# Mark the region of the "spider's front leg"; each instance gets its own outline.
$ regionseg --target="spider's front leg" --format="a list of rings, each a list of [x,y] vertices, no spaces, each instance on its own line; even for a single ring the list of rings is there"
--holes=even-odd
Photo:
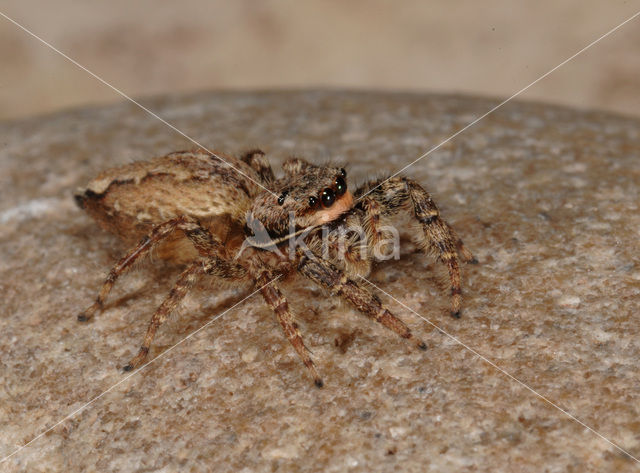
[[[414,342],[418,348],[424,350],[428,347],[423,341],[415,337],[407,325],[384,307],[378,297],[371,293],[357,282],[349,278],[331,263],[307,251],[299,250],[299,258],[298,271],[319,285],[325,288],[334,294],[343,298],[364,314],[406,339]]]
[[[222,246],[213,238],[209,231],[202,227],[196,219],[186,216],[173,219],[157,226],[118,262],[110,271],[94,303],[76,317],[81,321],[87,321],[99,310],[103,308],[105,299],[112,289],[118,277],[130,270],[134,264],[148,254],[155,247],[176,230],[181,230],[203,257],[209,257],[213,255],[220,255],[224,252]],[[231,263],[224,262],[223,272],[236,275],[240,277],[244,277],[244,269]]]
[[[459,319],[462,299],[460,270],[458,252],[465,262],[472,263],[478,263],[471,253],[464,245],[451,226],[440,217],[440,212],[428,192],[415,181],[407,178],[396,177],[386,180],[372,181],[359,188],[354,194],[365,212],[365,220],[377,223],[378,219],[371,215],[373,209],[385,216],[390,216],[404,209],[411,211],[413,216],[420,224],[423,232],[419,240],[423,251],[433,254],[447,267],[449,275],[451,299],[451,315]],[[368,233],[376,233],[374,228]]]
[[[293,346],[302,360],[304,364],[310,372],[316,386],[323,387],[323,382],[319,375],[304,343],[301,335],[298,329],[298,325],[295,321],[294,317],[289,310],[288,302],[274,281],[269,284],[269,279],[264,275],[258,279],[258,284],[262,285],[261,292],[265,300],[274,311],[281,325],[286,337]]]

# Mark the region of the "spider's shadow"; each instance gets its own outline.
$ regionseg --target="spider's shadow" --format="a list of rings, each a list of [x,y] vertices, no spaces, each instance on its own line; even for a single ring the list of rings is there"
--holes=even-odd
[[[164,343],[156,343],[152,349],[152,355],[154,358],[159,356],[172,346],[179,342],[187,336],[206,325],[216,317],[245,299],[251,292],[251,287],[237,290],[223,296],[223,298],[210,305],[202,305],[192,310],[178,309],[168,321],[163,326],[167,334],[171,333],[172,335],[166,338]],[[199,299],[203,298],[208,286],[205,284],[199,284],[193,292],[195,298]],[[217,290],[225,291],[225,287]]]
[[[401,234],[400,244],[401,250],[399,259],[394,259],[378,262],[374,265],[370,276],[373,282],[379,283],[383,285],[396,282],[404,277],[408,277],[412,282],[427,290],[432,289],[438,293],[444,294],[448,286],[448,274],[445,267],[438,262],[435,257],[422,251],[409,235]]]

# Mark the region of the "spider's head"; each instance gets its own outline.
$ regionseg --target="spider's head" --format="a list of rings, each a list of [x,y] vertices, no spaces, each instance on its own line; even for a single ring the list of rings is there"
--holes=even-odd
[[[342,168],[316,166],[300,159],[291,159],[284,163],[285,177],[276,181],[276,195],[266,192],[256,198],[251,213],[251,218],[256,219],[261,223],[271,239],[278,242],[283,241],[307,229],[320,226],[335,220],[352,208],[354,204],[353,196],[347,188],[346,173]]]

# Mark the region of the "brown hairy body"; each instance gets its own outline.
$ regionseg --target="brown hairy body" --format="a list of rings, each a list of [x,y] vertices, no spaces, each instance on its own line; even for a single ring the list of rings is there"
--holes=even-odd
[[[452,315],[459,317],[461,305],[459,257],[468,262],[476,262],[449,225],[444,221],[428,193],[417,182],[404,178],[370,181],[352,193],[348,190],[345,169],[316,166],[300,159],[291,159],[283,165],[285,176],[277,180],[263,152],[255,149],[239,158],[197,150],[181,152],[104,171],[76,194],[76,202],[105,229],[136,245],[111,270],[95,302],[77,317],[84,322],[101,309],[117,278],[153,249],[160,256],[186,266],[170,293],[153,316],[138,355],[123,368],[128,371],[140,366],[146,358],[156,331],[201,276],[208,275],[234,281],[246,281],[259,287],[265,301],[271,306],[285,333],[319,387],[322,381],[304,344],[293,315],[275,279],[298,272],[348,302],[364,314],[425,350],[426,345],[414,336],[406,325],[383,306],[378,297],[361,285],[359,276],[367,277],[376,258],[376,250],[388,243],[388,224],[394,216],[404,213],[413,218],[421,248],[439,259],[448,268]]]

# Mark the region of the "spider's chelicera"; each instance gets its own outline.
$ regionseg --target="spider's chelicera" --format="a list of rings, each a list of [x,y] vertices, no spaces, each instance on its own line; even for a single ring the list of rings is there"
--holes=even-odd
[[[117,278],[153,249],[159,256],[186,265],[170,293],[154,314],[139,352],[123,369],[130,370],[141,365],[146,358],[156,331],[201,276],[207,275],[256,285],[267,303],[274,311],[286,335],[319,387],[322,383],[276,278],[299,274],[322,286],[332,295],[343,299],[367,316],[423,349],[427,346],[414,336],[406,325],[383,305],[378,297],[362,285],[360,277],[368,277],[373,263],[399,257],[399,232],[393,225],[395,216],[410,215],[415,239],[423,251],[436,257],[448,269],[452,316],[460,317],[461,293],[459,261],[476,262],[450,225],[444,221],[430,195],[414,180],[402,177],[370,181],[351,191],[344,168],[329,166],[317,166],[296,157],[283,164],[284,177],[276,178],[263,152],[255,149],[239,159],[224,155],[226,163],[207,152],[198,150],[178,153],[105,171],[76,194],[76,201],[105,228],[127,240],[138,239],[138,243],[110,272],[95,302],[77,318],[86,321],[102,307]]]

